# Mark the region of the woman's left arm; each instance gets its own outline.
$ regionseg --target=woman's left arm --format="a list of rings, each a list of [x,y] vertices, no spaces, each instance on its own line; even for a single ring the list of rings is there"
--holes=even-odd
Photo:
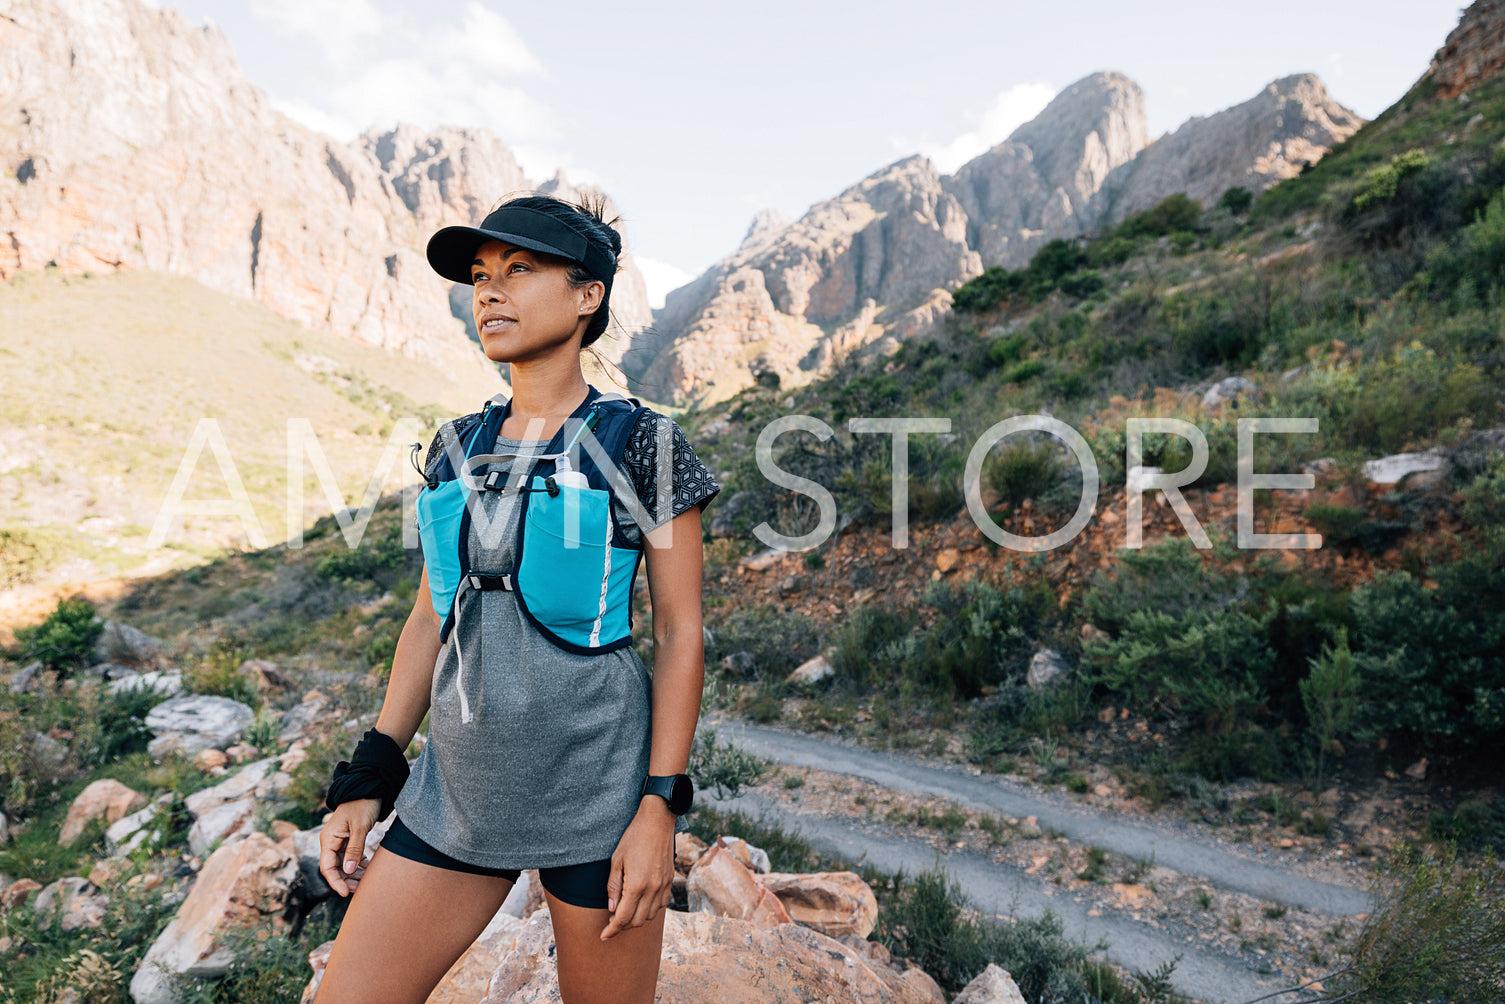
[[[685,772],[701,707],[704,671],[704,644],[701,607],[703,554],[700,506],[696,506],[643,535],[654,636],[654,669],[652,679],[652,740],[648,773],[661,776]],[[642,926],[667,907],[671,894],[675,817],[662,797],[646,795],[613,855],[607,905],[613,916],[600,936],[605,942],[621,929]]]

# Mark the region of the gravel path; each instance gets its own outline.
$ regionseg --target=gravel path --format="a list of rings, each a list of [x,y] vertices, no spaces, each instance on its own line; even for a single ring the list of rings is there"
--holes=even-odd
[[[1338,917],[1369,912],[1371,905],[1367,891],[1304,878],[1275,865],[1253,860],[1222,845],[1171,831],[1169,826],[1133,822],[1072,804],[1066,799],[1037,792],[995,776],[975,776],[953,767],[928,764],[900,754],[879,752],[836,741],[772,729],[737,720],[714,722],[718,735],[753,753],[782,764],[808,767],[865,778],[891,789],[949,799],[971,809],[1024,817],[1035,816],[1039,827],[1056,831],[1081,844],[1101,847],[1131,858],[1153,858],[1155,864],[1204,879],[1215,886]]]
[[[974,905],[988,912],[1026,917],[1040,916],[1049,908],[1062,918],[1067,938],[1092,945],[1100,939],[1108,942],[1107,958],[1132,970],[1151,970],[1181,954],[1172,978],[1178,992],[1212,1004],[1241,1004],[1292,984],[1280,977],[1260,976],[1249,963],[1208,948],[1165,927],[1154,927],[1112,914],[1089,916],[1087,905],[1013,866],[999,864],[971,852],[948,852],[938,863],[959,882]],[[910,875],[937,866],[937,853],[932,847],[879,833],[877,827],[843,819],[794,812],[752,791],[739,797],[715,803],[719,808],[742,810],[777,822],[787,830],[798,833],[816,848],[855,861],[862,860],[887,872],[902,869]],[[1304,995],[1296,994],[1281,1000],[1300,1001]]]

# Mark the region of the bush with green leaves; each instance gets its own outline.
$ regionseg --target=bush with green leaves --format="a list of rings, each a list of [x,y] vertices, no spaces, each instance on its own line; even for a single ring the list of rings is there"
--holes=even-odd
[[[1505,871],[1491,853],[1468,867],[1458,861],[1456,847],[1450,843],[1430,851],[1413,843],[1401,843],[1377,871],[1374,882],[1375,906],[1351,943],[1348,965],[1325,981],[1327,1001],[1351,1000],[1371,1004],[1408,1004],[1413,1001],[1445,1000],[1459,1004],[1485,1004],[1505,999]]]
[[[1056,598],[1044,583],[995,585],[978,579],[957,584],[941,580],[930,583],[918,599],[927,611],[930,627],[902,632],[905,616],[876,612],[860,615],[838,639],[833,666],[843,678],[857,685],[893,690],[906,683],[926,694],[945,699],[978,697],[983,687],[1022,672],[1033,642],[1044,633],[1056,616]]]
[[[14,633],[16,641],[16,658],[21,661],[39,660],[63,680],[72,670],[89,664],[104,625],[95,618],[96,608],[86,598],[59,598],[55,608],[41,624],[17,629]]]
[[[702,724],[697,730],[692,746],[686,773],[693,779],[697,791],[712,791],[717,799],[735,798],[745,787],[757,784],[771,769],[771,763],[729,742],[721,744],[713,727]]]
[[[725,656],[739,652],[751,653],[757,676],[782,678],[820,649],[821,634],[813,621],[801,614],[783,613],[769,605],[740,606],[724,613],[719,610],[708,611],[706,621],[714,640],[705,653],[708,664],[717,665]]]

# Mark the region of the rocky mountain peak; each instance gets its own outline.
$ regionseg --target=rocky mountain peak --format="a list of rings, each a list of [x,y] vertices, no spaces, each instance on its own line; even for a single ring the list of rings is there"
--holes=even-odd
[[[427,236],[443,224],[476,222],[501,197],[534,191],[510,150],[487,130],[455,127],[373,129],[350,144],[336,141],[284,117],[238,69],[229,41],[213,24],[196,29],[172,9],[151,9],[139,0],[8,0],[0,21],[0,277],[53,265],[67,272],[149,269],[186,275],[217,291],[258,301],[282,316],[449,367],[494,370],[453,314],[447,288],[422,259]],[[613,292],[612,313],[619,326],[641,325],[651,316],[640,274],[629,260]],[[549,186],[567,189],[562,171]]]
[[[736,254],[752,253],[786,230],[793,221],[787,214],[778,209],[768,208],[756,213],[744,237],[738,247]]]

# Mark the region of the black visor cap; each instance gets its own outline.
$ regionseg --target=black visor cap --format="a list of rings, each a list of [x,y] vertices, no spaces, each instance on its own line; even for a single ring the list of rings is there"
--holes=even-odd
[[[550,254],[580,263],[593,277],[605,283],[609,292],[617,264],[611,253],[596,246],[585,236],[549,214],[531,208],[516,206],[502,206],[487,216],[478,227],[453,226],[444,228],[434,234],[427,245],[427,259],[439,275],[456,283],[471,284],[471,268],[477,248],[488,240],[497,240],[542,253]]]

